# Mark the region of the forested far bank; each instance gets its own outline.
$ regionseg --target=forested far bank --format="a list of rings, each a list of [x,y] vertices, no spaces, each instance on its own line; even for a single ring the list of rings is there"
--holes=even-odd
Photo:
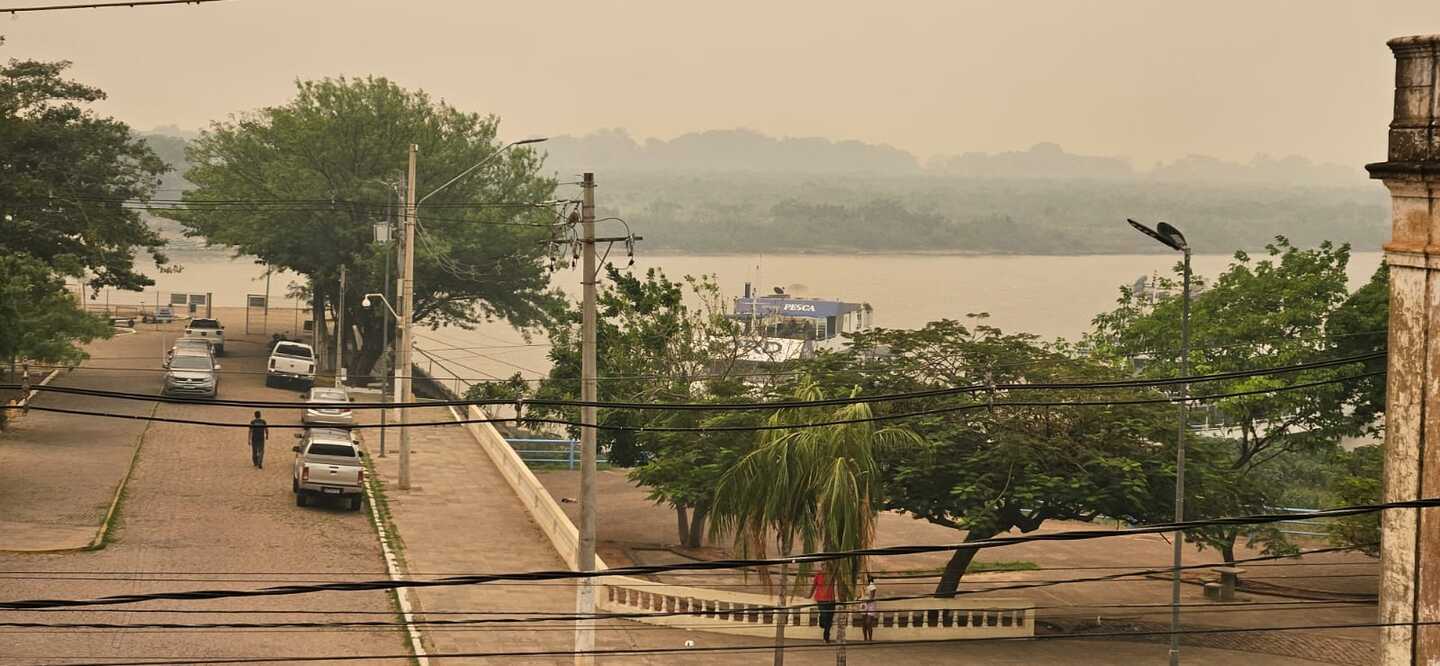
[[[1156,245],[1127,228],[1124,218],[1164,219],[1182,225],[1200,253],[1261,248],[1277,234],[1307,245],[1329,240],[1376,248],[1384,241],[1387,211],[1384,189],[1361,181],[1352,189],[1284,186],[1194,185],[1143,180],[988,179],[938,176],[885,177],[734,174],[689,175],[622,173],[596,175],[603,188],[598,198],[602,214],[623,217],[637,233],[644,235],[647,250],[697,253],[948,252],[999,254],[1092,254],[1156,252]]]

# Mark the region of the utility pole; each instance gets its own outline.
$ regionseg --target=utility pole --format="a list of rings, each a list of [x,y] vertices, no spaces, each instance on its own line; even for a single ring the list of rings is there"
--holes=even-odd
[[[412,143],[409,147],[404,228],[403,261],[401,271],[401,307],[399,363],[397,378],[400,383],[400,396],[402,404],[413,402],[412,369],[412,337],[414,262],[414,240],[417,145]],[[403,407],[399,410],[400,442],[399,489],[410,490],[410,438],[407,423],[407,409]]]
[[[387,406],[380,409],[380,430],[379,437],[380,457],[386,457]],[[389,301],[389,289],[391,256],[388,251],[383,253],[384,259],[384,276],[382,283],[381,291],[387,298],[387,308]],[[389,352],[390,348],[389,330],[390,330],[389,318],[382,311],[382,353]],[[386,225],[386,245],[394,239],[394,207],[387,206]],[[389,372],[382,372],[382,391],[381,400],[382,404],[389,401],[391,386],[391,378]],[[396,362],[392,351],[388,357],[392,366]]]
[[[595,231],[594,174],[588,172],[583,174],[582,183],[583,193],[581,215],[583,259],[582,264],[582,367],[581,400],[586,403],[581,412],[581,470],[579,546],[576,568],[580,571],[594,571],[595,564],[596,530],[597,515],[595,482],[597,450],[597,410],[593,404],[597,399],[596,338],[597,321]],[[595,590],[592,578],[581,578],[577,590],[577,619],[575,645],[575,664],[587,666],[595,662],[592,653],[595,643],[594,637]]]
[[[344,326],[346,267],[343,263],[340,267],[339,288],[339,294],[336,304],[336,313],[337,317],[334,371],[334,381],[337,388],[343,385],[342,377],[344,373],[343,357]]]

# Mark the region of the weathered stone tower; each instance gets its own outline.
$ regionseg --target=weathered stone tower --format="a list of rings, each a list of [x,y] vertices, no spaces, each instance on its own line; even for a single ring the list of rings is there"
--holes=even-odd
[[[1388,42],[1397,62],[1393,120],[1389,130],[1387,161],[1366,166],[1373,178],[1383,181],[1393,198],[1392,238],[1384,247],[1391,275],[1385,449],[1385,501],[1440,497],[1440,198],[1440,127],[1436,127],[1440,109],[1440,35],[1397,38]],[[1382,513],[1382,565],[1379,622],[1402,624],[1383,629],[1382,664],[1440,664],[1440,624],[1410,624],[1440,621],[1440,513],[1440,509],[1394,510]]]

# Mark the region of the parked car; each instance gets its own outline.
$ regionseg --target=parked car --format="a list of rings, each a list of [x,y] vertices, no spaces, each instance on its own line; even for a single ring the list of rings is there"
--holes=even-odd
[[[297,342],[281,341],[273,347],[267,366],[266,386],[272,387],[284,383],[298,383],[308,388],[314,385],[315,359],[313,350],[309,345]]]
[[[178,353],[187,353],[213,355],[211,340],[207,338],[189,337],[183,337],[175,340],[170,348],[167,352],[165,363],[165,367],[169,367],[170,360]]]
[[[306,507],[311,497],[330,496],[347,499],[349,510],[358,510],[361,506],[364,494],[364,467],[362,461],[363,453],[350,431],[331,428],[310,428],[296,436],[301,442],[292,448],[296,454],[292,474],[292,489],[296,496],[296,506]]]
[[[210,354],[186,352],[177,354],[171,358],[165,377],[162,391],[163,395],[188,395],[215,398],[218,394],[218,388],[220,380],[218,371],[221,367]]]
[[[142,322],[147,323],[160,323],[167,324],[174,321],[174,314],[173,309],[169,306],[159,306],[153,312],[148,311],[142,312]]]
[[[348,428],[354,425],[352,410],[348,408],[320,407],[307,405],[302,414],[302,423],[309,425],[327,425]],[[339,403],[350,403],[351,399],[347,391],[343,388],[313,387],[305,394],[300,394],[301,398],[312,404]]]
[[[135,320],[133,317],[120,315],[109,316],[110,324],[115,327],[133,328],[135,324]]]
[[[224,356],[224,328],[217,319],[197,318],[191,320],[185,329],[185,337],[200,337],[213,339],[212,343],[215,355]]]

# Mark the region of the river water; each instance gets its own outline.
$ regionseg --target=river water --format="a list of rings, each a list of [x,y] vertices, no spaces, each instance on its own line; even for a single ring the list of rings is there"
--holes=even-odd
[[[1007,331],[1026,331],[1048,339],[1059,337],[1074,339],[1086,331],[1093,316],[1112,307],[1121,285],[1133,284],[1139,277],[1171,271],[1178,258],[1172,255],[1016,256],[952,255],[641,255],[637,255],[635,269],[661,268],[674,280],[683,275],[714,274],[727,298],[738,296],[747,280],[764,294],[778,285],[792,295],[871,303],[876,325],[897,328],[917,327],[941,318],[964,319],[968,313],[989,312],[988,323]],[[528,378],[544,375],[549,367],[543,335],[530,341],[501,321],[469,331],[452,328],[431,331],[417,328],[417,365],[430,366],[435,376],[479,380],[507,377],[517,372]],[[249,258],[231,259],[223,255],[196,255],[178,261],[186,267],[180,274],[150,274],[158,284],[144,295],[146,303],[175,291],[212,292],[217,306],[241,306],[247,294],[265,293],[264,269]],[[1353,254],[1348,269],[1352,290],[1364,284],[1382,260],[1379,251]],[[1211,279],[1231,262],[1231,255],[1200,255],[1193,258],[1195,274]],[[271,278],[272,308],[297,305],[283,296],[289,283],[301,281],[298,275],[279,273]],[[552,283],[572,296],[579,293],[579,271],[556,272]],[[117,291],[110,295],[114,303],[138,303],[141,296]],[[271,310],[272,321],[288,317]]]

